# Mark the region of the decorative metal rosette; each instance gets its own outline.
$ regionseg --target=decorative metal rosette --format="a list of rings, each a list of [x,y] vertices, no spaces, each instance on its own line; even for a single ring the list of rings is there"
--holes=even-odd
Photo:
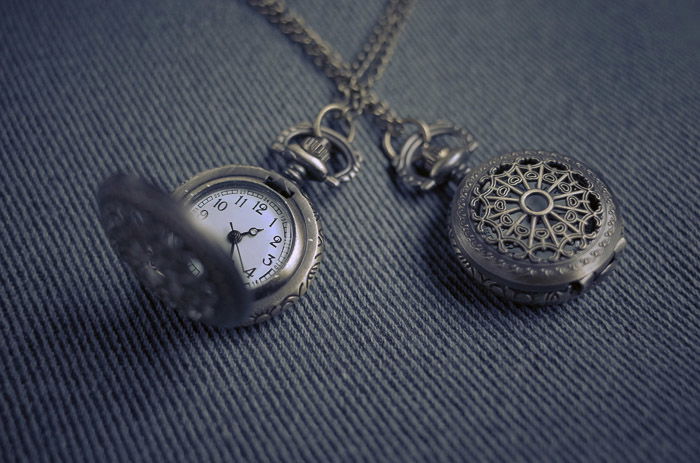
[[[560,154],[537,151],[525,151],[502,156],[474,169],[461,183],[453,204],[450,223],[452,244],[466,269],[482,283],[509,299],[531,304],[541,304],[561,302],[583,291],[600,275],[608,271],[616,254],[623,248],[622,227],[613,198],[608,189],[592,171],[581,163]]]
[[[554,262],[571,257],[587,247],[600,231],[603,210],[599,194],[593,191],[591,183],[581,173],[573,171],[559,160],[545,160],[534,158],[525,158],[513,163],[505,163],[487,173],[479,179],[470,202],[472,217],[477,225],[477,229],[487,242],[497,245],[500,251],[517,259],[527,259],[533,262]]]

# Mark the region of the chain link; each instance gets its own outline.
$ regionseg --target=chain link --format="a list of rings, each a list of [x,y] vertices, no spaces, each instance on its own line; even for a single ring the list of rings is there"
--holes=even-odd
[[[301,46],[305,54],[311,58],[315,66],[334,82],[338,91],[345,99],[349,109],[345,116],[352,118],[365,114],[371,115],[382,129],[393,132],[403,122],[383,100],[371,89],[382,76],[395,50],[399,34],[409,14],[415,0],[390,0],[381,18],[373,29],[370,37],[350,65],[299,16],[289,9],[284,0],[247,0],[250,5],[291,40]]]

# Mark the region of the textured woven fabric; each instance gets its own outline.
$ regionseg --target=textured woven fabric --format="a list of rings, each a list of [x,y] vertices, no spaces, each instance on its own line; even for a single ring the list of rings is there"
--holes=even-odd
[[[359,178],[334,192],[319,184],[309,187],[324,221],[329,252],[309,293],[293,310],[253,328],[222,331],[184,320],[143,291],[107,245],[97,220],[94,192],[99,181],[117,169],[147,176],[170,190],[198,171],[230,163],[267,164],[266,146],[282,129],[311,117],[333,96],[332,87],[297,49],[242,2],[230,0],[185,1],[5,0],[0,6],[0,282],[0,461],[697,461],[700,445],[699,186],[700,40],[697,1],[419,1],[378,91],[402,114],[433,120],[446,117],[471,129],[481,143],[473,163],[519,148],[550,148],[577,157],[601,172],[621,203],[630,244],[614,276],[589,293],[565,305],[534,310],[503,303],[466,280],[446,241],[447,192],[417,195],[395,188],[369,123],[361,125],[356,146],[367,158]],[[354,55],[384,7],[381,1],[289,0],[292,6],[347,58]]]

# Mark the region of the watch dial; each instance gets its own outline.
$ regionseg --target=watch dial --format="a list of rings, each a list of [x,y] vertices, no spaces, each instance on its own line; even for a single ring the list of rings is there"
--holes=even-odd
[[[206,190],[192,201],[190,211],[197,223],[221,242],[240,271],[247,286],[252,288],[260,286],[268,281],[284,267],[291,253],[294,237],[291,214],[283,199],[269,188],[249,182],[241,181],[226,183]],[[191,271],[197,275],[201,270],[197,262],[192,262]]]

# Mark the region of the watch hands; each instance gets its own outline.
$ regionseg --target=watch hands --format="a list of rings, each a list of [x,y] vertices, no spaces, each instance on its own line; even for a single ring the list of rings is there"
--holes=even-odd
[[[240,247],[237,242],[234,246],[237,251],[242,271],[243,270],[245,270],[245,267],[243,263],[241,254],[240,249]]]
[[[256,236],[260,232],[265,230],[261,228],[252,227],[246,232],[240,232],[234,228],[233,223],[229,222],[231,230],[227,235],[227,239],[232,242],[236,241],[237,242],[241,241],[242,237],[247,236]]]
[[[231,223],[230,221],[231,231],[231,232],[227,234],[227,240],[231,243],[230,258],[233,259],[234,250],[236,246],[236,231],[233,227],[232,221]]]
[[[264,230],[265,229],[261,229],[253,227],[246,232],[240,234],[243,236],[249,235],[254,237],[255,236],[260,232]]]
[[[242,240],[244,236],[256,236],[260,232],[264,230],[256,227],[252,227],[246,232],[242,233],[234,228],[233,222],[229,222],[231,232],[230,230],[227,235],[227,239],[231,244],[230,256],[233,261],[234,257],[234,249],[237,254],[241,268],[245,271],[245,267],[243,262],[239,244]]]
[[[231,247],[230,256],[233,261],[234,257],[234,250],[237,252],[242,270],[244,268],[243,264],[240,250],[238,244],[242,239],[243,234],[234,228],[233,223],[229,222],[230,227],[231,231],[227,235],[227,240],[231,243]]]

